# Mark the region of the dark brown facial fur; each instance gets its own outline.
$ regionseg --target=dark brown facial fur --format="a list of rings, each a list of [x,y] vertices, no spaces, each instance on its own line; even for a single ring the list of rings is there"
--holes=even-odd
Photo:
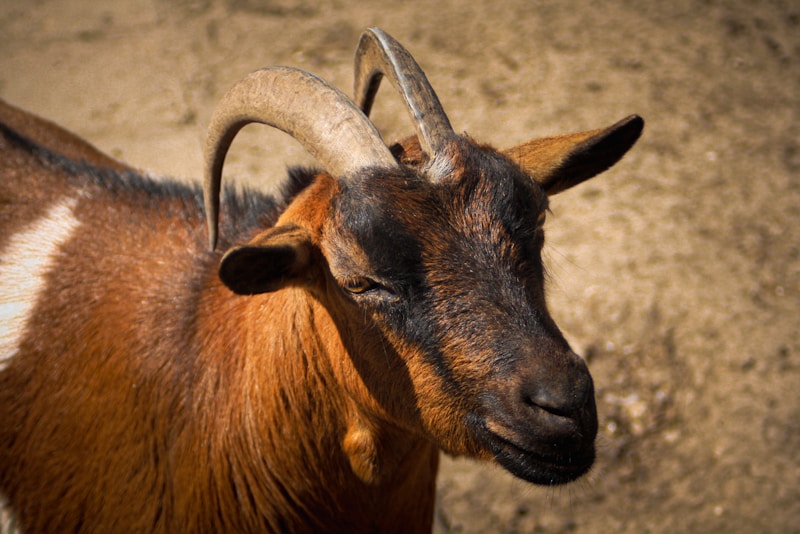
[[[430,369],[437,383],[438,394],[418,400],[422,426],[438,440],[451,446],[451,453],[490,454],[513,473],[532,482],[551,484],[568,481],[584,473],[593,462],[597,425],[591,378],[583,362],[572,352],[547,312],[544,295],[544,272],[540,252],[545,239],[541,225],[548,203],[543,190],[511,162],[490,149],[482,149],[464,138],[451,146],[451,174],[437,183],[410,172],[348,182],[334,201],[336,236],[329,236],[331,270],[345,292],[374,319],[388,339],[403,340],[398,350],[411,371],[411,380],[431,382]],[[460,426],[437,428],[443,404],[455,405]],[[453,428],[464,428],[462,436]]]

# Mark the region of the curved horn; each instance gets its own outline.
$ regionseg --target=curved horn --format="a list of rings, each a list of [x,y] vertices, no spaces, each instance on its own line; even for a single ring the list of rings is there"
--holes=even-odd
[[[221,179],[223,162],[232,141],[239,130],[249,123],[256,122],[277,128],[292,136],[333,176],[343,177],[365,167],[395,168],[399,166],[372,123],[344,94],[321,79],[305,71],[287,67],[273,67],[259,70],[239,81],[225,94],[213,113],[206,136],[204,194],[210,246],[213,251],[217,240]]]
[[[447,141],[455,134],[438,98],[422,70],[407,50],[394,39],[379,28],[369,28],[362,35],[355,54],[355,102],[368,116],[383,75],[387,75],[395,88],[403,97],[418,134],[423,150],[433,157],[442,152]]]

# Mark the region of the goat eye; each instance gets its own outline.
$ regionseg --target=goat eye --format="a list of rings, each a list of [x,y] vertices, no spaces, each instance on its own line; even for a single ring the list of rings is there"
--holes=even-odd
[[[378,285],[373,281],[367,278],[355,278],[347,281],[342,284],[345,290],[353,294],[361,294],[376,288]]]
[[[537,227],[541,228],[545,223],[546,219],[546,211],[542,211],[539,215],[537,219]]]

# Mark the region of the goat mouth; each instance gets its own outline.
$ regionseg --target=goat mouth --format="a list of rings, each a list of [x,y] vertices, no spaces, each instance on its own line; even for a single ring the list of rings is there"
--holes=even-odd
[[[565,484],[575,480],[590,470],[595,458],[595,453],[593,445],[578,452],[574,451],[567,453],[557,451],[551,454],[543,454],[518,445],[511,441],[484,428],[486,442],[496,461],[505,469],[514,475],[522,479],[535,484],[551,486]]]

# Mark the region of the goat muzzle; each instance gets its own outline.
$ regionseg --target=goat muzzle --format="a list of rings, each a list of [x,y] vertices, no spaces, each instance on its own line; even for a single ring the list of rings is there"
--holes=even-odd
[[[557,360],[560,365],[540,365],[517,373],[511,384],[507,383],[484,396],[483,428],[478,431],[483,444],[493,453],[496,461],[516,476],[537,484],[552,485],[567,483],[586,473],[593,463],[595,456],[594,442],[598,428],[593,382],[586,366],[581,358],[570,351]]]

